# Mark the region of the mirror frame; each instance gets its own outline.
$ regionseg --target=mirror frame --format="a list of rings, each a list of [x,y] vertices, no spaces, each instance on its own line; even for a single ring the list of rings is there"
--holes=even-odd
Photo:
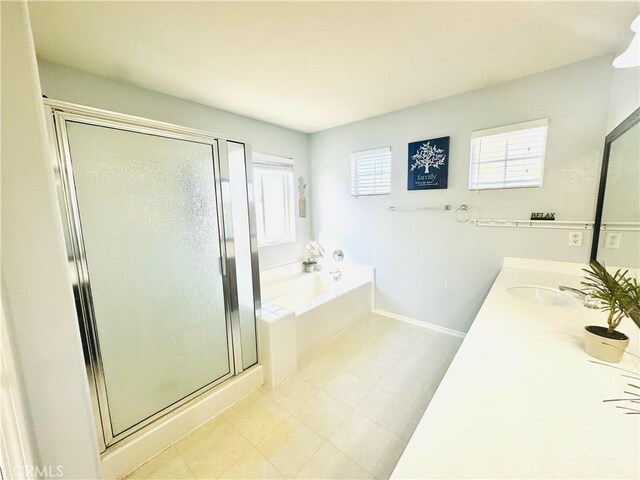
[[[592,244],[590,256],[590,261],[596,260],[601,226],[607,176],[611,146],[612,142],[621,136],[627,131],[640,122],[640,108],[637,108],[634,112],[625,119],[606,136],[605,141],[597,201],[595,218],[593,228]]]

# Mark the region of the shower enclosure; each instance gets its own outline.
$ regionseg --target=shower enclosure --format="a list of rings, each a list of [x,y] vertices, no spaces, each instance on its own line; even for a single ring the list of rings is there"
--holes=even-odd
[[[255,316],[260,300],[249,145],[191,129],[45,99],[53,149],[57,152],[55,169],[78,318],[101,447],[102,451],[258,362]]]

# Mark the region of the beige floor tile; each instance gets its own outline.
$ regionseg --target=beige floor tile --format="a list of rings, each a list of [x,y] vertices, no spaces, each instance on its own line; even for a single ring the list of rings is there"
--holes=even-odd
[[[350,331],[346,331],[337,337],[337,341],[342,345],[355,350],[368,347],[375,342],[372,338],[356,334]]]
[[[217,478],[237,462],[251,450],[251,445],[228,421],[225,422],[204,438],[185,450],[180,454],[196,478],[206,479]]]
[[[391,330],[380,337],[379,342],[391,346],[399,348],[405,350],[412,347],[416,342],[416,338],[410,335],[406,335],[402,333],[398,332],[394,330]]]
[[[371,472],[380,459],[387,446],[393,437],[393,434],[389,432],[374,422],[366,418],[361,414],[354,411],[338,428],[330,437],[330,441],[333,445],[370,472]]]
[[[439,383],[433,382],[425,385],[423,389],[420,394],[413,403],[413,405],[424,410],[427,408],[437,389]]]
[[[179,455],[150,474],[146,478],[149,480],[179,480],[196,479],[183,459]]]
[[[452,348],[437,341],[432,339],[428,342],[425,341],[424,337],[419,338],[414,346],[419,354],[438,362],[452,358],[454,353],[455,353]]]
[[[407,440],[395,436],[390,442],[380,459],[374,468],[371,477],[375,479],[386,480],[390,477],[407,445]]]
[[[426,382],[418,378],[392,367],[377,383],[378,387],[412,404],[419,396]]]
[[[330,382],[323,389],[326,393],[349,406],[354,407],[363,399],[372,387],[372,385],[347,372],[341,372]]]
[[[424,409],[414,406],[413,405],[405,417],[401,422],[398,429],[396,431],[396,436],[408,441],[413,434],[424,413]]]
[[[401,323],[402,323],[400,320],[394,319],[387,316],[373,313],[368,317],[371,321],[383,326],[392,327]]]
[[[258,390],[259,392],[265,394],[272,390],[271,386],[270,388],[265,382]]]
[[[392,346],[379,342],[377,342],[369,348],[365,354],[367,358],[392,366],[401,357],[405,350],[400,347]]]
[[[411,324],[411,323],[400,321],[393,327],[393,331],[394,331],[403,335],[408,336],[415,339],[424,334],[425,328],[421,326]]]
[[[150,477],[148,476],[179,456],[178,451],[172,446],[153,457],[124,478],[127,479],[145,479]]]
[[[438,384],[441,382],[445,375],[448,369],[450,362],[443,362],[438,365],[438,366],[434,371],[431,377],[431,382]]]
[[[432,358],[437,358],[441,353],[437,347],[437,343],[429,336],[420,335],[416,340],[414,347],[418,354],[425,357]]]
[[[191,446],[204,438],[221,425],[226,422],[226,418],[222,415],[219,414],[211,420],[187,435],[174,444],[178,452],[182,452]]]
[[[235,479],[239,480],[250,479],[279,479],[283,478],[276,468],[267,461],[256,449],[252,449],[223,475],[221,479]]]
[[[226,418],[230,418],[238,412],[263,397],[264,394],[269,392],[272,390],[267,387],[267,392],[263,391],[261,386],[261,388],[244,397],[225,410],[223,414]],[[265,386],[263,383],[263,387]]]
[[[130,479],[235,478],[240,479],[301,478],[346,479],[365,478],[388,479],[436,390],[462,340],[382,316],[372,315],[358,321],[352,328],[323,345],[300,362],[297,374],[282,386],[273,390],[265,386],[242,399],[227,410],[191,433],[126,477]]]
[[[310,356],[308,361],[305,361],[304,365],[297,371],[297,376],[319,388],[323,387],[337,376],[341,370],[332,364],[318,357]]]
[[[450,352],[441,358],[442,363],[449,365],[452,362],[455,355],[455,352]]]
[[[311,354],[313,353],[308,353],[310,354],[306,354],[305,356],[298,360],[297,365],[298,363],[298,368],[300,368],[304,366],[310,362],[313,358],[316,358]]]
[[[429,380],[434,376],[434,372],[439,369],[440,361],[431,359],[420,355],[412,348],[403,353],[402,355],[394,365],[395,368],[410,374],[423,380]]]
[[[238,412],[229,418],[229,422],[235,426],[253,445],[257,445],[261,441],[290,415],[284,409],[266,396],[264,396]]]
[[[329,443],[325,443],[302,468],[295,477],[301,479],[334,479],[338,480],[342,479],[346,480],[351,479],[364,479],[368,478],[369,474],[366,470]]]
[[[336,339],[322,346],[311,354],[339,368],[342,368],[345,364],[356,356],[358,352],[351,348],[340,343]]]
[[[372,340],[377,340],[389,330],[389,325],[383,325],[369,318],[361,320],[348,330],[348,332],[354,334],[366,337]]]
[[[266,394],[266,397],[272,400],[286,410],[292,412],[299,408],[317,392],[317,388],[311,384],[295,376],[270,392]]]
[[[370,420],[375,422],[390,432],[395,432],[399,427],[411,408],[412,405],[408,402],[375,386],[360,403],[355,409]]]
[[[454,337],[452,336],[449,341],[450,350],[449,353],[453,357],[457,352],[461,346],[464,340],[464,338],[458,337]]]
[[[346,364],[344,370],[369,383],[375,384],[380,378],[386,374],[390,367],[389,365],[378,361],[371,358],[367,355],[362,355],[355,358]]]
[[[287,478],[293,477],[300,469],[315,453],[323,443],[323,439],[299,420],[293,417],[289,417],[274,431],[265,438],[257,447],[269,462],[277,468],[280,473]]]
[[[300,420],[317,433],[326,438],[332,434],[335,430],[351,412],[352,408],[334,398],[322,391],[319,392],[295,412],[294,416]]]

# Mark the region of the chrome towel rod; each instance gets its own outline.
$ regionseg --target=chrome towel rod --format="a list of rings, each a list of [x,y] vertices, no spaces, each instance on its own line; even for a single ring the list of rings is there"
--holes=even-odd
[[[491,218],[474,218],[473,223],[479,227],[501,227],[524,228],[558,229],[579,230],[587,230],[592,229],[593,221],[570,220],[566,221],[560,220],[549,221],[539,220],[515,219]]]
[[[538,220],[516,219],[484,218],[476,218],[472,220],[475,225],[481,227],[501,227],[524,228],[556,229],[579,230],[592,230],[595,222],[586,220],[560,220],[550,221]],[[626,231],[635,232],[640,231],[640,222],[611,221],[601,223],[601,229],[605,231]]]

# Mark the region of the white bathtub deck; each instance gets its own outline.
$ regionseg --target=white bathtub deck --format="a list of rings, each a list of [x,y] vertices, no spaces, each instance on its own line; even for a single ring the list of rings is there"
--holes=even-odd
[[[343,269],[341,278],[334,280],[328,270],[318,271],[311,273],[302,273],[283,278],[278,280],[261,284],[262,296],[264,300],[293,312],[297,315],[301,315],[323,304],[327,303],[360,287],[369,284],[373,284],[374,276],[372,267],[354,266],[349,266]]]

